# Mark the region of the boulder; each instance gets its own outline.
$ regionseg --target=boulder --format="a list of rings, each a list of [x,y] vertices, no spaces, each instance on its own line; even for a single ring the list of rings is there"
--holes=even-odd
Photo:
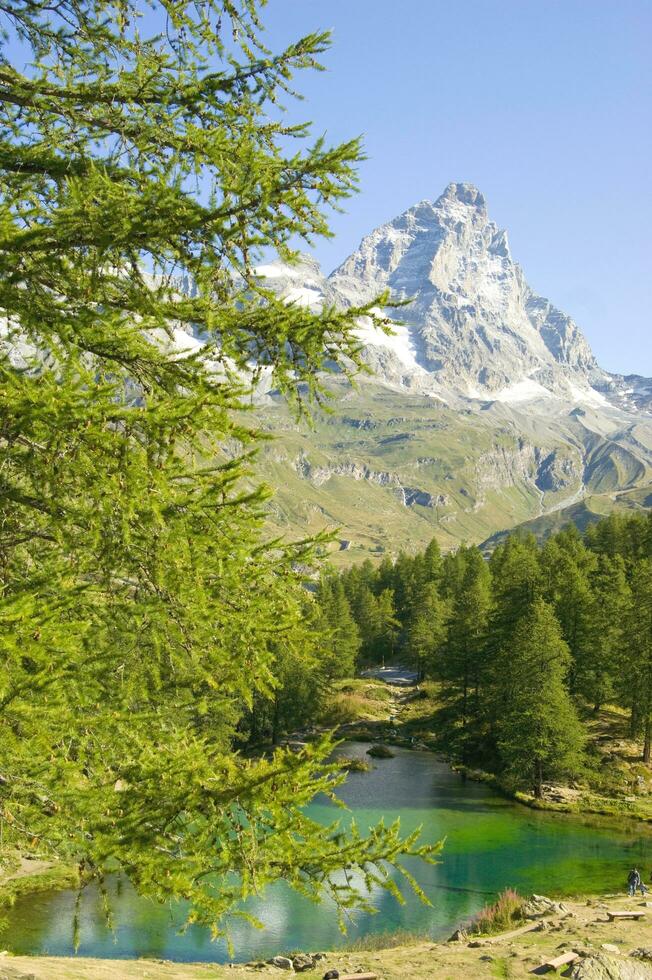
[[[629,953],[629,956],[642,960],[652,962],[652,947],[642,947],[631,950]]]
[[[314,968],[315,964],[315,960],[311,954],[300,953],[292,956],[292,962],[295,972],[305,972]]]
[[[450,943],[455,942],[466,942],[468,938],[466,933],[463,929],[458,929],[449,937],[450,938],[446,941]]]
[[[268,962],[268,964],[283,970],[293,971],[293,963],[291,959],[285,956],[279,955],[271,958]]]
[[[561,903],[556,902],[545,896],[533,894],[523,907],[523,913],[526,918],[531,919],[535,919],[554,914],[567,914],[569,910]]]
[[[616,958],[605,953],[592,953],[574,965],[570,974],[571,980],[652,980],[652,969],[640,963],[633,963],[623,958]]]

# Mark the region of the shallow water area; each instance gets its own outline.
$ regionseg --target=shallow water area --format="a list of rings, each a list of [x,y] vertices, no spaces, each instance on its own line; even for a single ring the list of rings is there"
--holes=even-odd
[[[426,932],[434,938],[446,937],[461,922],[468,919],[505,887],[513,887],[522,893],[577,894],[622,890],[629,867],[652,868],[652,832],[641,824],[608,822],[533,811],[503,799],[486,786],[462,778],[431,754],[397,749],[394,759],[374,760],[371,772],[351,772],[340,793],[361,828],[400,817],[404,834],[421,825],[425,841],[447,840],[439,864],[431,867],[419,861],[406,862],[433,905],[427,908],[402,885],[406,901],[402,906],[380,889],[372,898],[377,915],[359,914],[350,922],[347,937],[341,935],[333,908],[314,905],[280,884],[246,907],[266,925],[262,932],[245,923],[237,923],[230,929],[236,960],[262,959],[283,951],[330,949],[370,933],[404,930]],[[186,909],[162,907],[138,897],[127,883],[115,876],[107,882],[114,927],[108,928],[97,888],[84,889],[79,906],[79,955],[117,958],[154,957],[185,961],[227,961],[231,959],[224,941],[211,942],[208,930],[193,926],[180,935]],[[21,954],[74,955],[75,891],[63,891],[24,896],[7,914],[1,940],[4,947]],[[339,816],[332,804],[317,802],[309,809],[313,816],[326,824]],[[339,749],[344,755],[366,758],[367,744],[349,743]]]

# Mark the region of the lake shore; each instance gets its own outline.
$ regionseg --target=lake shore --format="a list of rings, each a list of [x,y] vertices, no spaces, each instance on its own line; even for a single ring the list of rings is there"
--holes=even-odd
[[[0,916],[3,909],[17,898],[28,894],[56,889],[75,888],[79,883],[78,869],[73,865],[48,860],[37,857],[16,855],[14,859],[6,864],[4,868],[0,868]]]
[[[441,768],[460,772],[471,780],[486,783],[505,796],[534,809],[565,813],[578,817],[594,814],[620,821],[626,818],[650,823],[649,816],[624,811],[616,806],[611,810],[604,807],[581,808],[577,799],[561,802],[549,800],[539,800],[509,793],[498,781],[495,776],[472,769],[461,770],[449,761],[435,743],[431,733],[424,728],[424,720],[432,711],[432,699],[423,696],[416,690],[388,690],[385,685],[373,686],[369,689],[369,681],[355,681],[354,690],[360,697],[361,685],[365,686],[364,705],[372,704],[372,710],[365,712],[372,717],[359,719],[354,723],[345,723],[340,726],[340,733],[343,737],[359,741],[372,741],[414,750],[416,756],[421,753],[437,757],[446,766]],[[2,970],[5,964],[13,964],[23,960],[29,963],[55,965],[43,976],[62,977],[101,977],[110,975],[111,964],[120,963],[121,975],[127,977],[156,976],[191,977],[211,976],[216,977],[240,975],[234,971],[245,967],[228,967],[228,975],[223,968],[212,964],[195,964],[191,967],[177,963],[148,960],[115,960],[76,958],[68,960],[65,956],[48,958],[38,956],[12,957],[0,960],[0,978],[4,977]],[[15,861],[13,866],[0,875],[0,905],[29,893],[74,888],[78,882],[76,869],[31,857]],[[449,944],[431,942],[405,947],[411,959],[414,949],[421,949],[420,957],[442,947],[448,950]],[[391,958],[388,951],[375,949],[355,955],[380,957],[383,971],[389,970],[386,960]],[[335,968],[343,969],[336,964],[342,961],[347,972],[354,972],[346,965],[345,958],[354,955],[336,951],[328,959],[336,962]],[[318,733],[316,728],[313,736],[308,732],[296,733],[289,741],[299,746],[302,739],[309,739]],[[352,754],[364,760],[367,746],[360,745],[352,749]],[[586,891],[594,888],[618,886],[615,881],[611,885],[601,882],[583,886]],[[73,964],[75,970],[88,969],[92,972],[65,972],[65,963]],[[156,967],[156,973],[138,972],[142,964]],[[385,763],[381,760],[372,763],[380,774]],[[39,977],[39,973],[30,967],[27,973]],[[423,975],[434,976],[440,975],[429,972],[425,974],[414,973],[415,977]],[[378,936],[369,938],[370,946],[378,941]],[[313,972],[313,976],[321,976],[325,970],[320,971]],[[591,908],[582,900],[575,904]],[[404,753],[405,758],[412,758],[412,752]],[[265,973],[266,967],[261,966],[258,971]],[[276,975],[283,975],[277,970],[271,970]],[[327,942],[335,944],[336,940],[332,938]],[[169,950],[167,955],[177,955]],[[582,884],[577,882],[579,889],[583,888]],[[394,974],[382,972],[382,976]],[[508,977],[520,974],[509,973]],[[252,974],[250,969],[244,976]],[[404,972],[402,976],[413,976]],[[195,972],[181,972],[189,969]],[[427,760],[422,755],[422,763]],[[614,804],[622,802],[614,800]],[[11,943],[8,936],[6,942]]]
[[[435,943],[427,941],[392,948],[334,952],[326,954],[305,977],[321,978],[327,970],[338,970],[342,973],[373,972],[382,980],[445,980],[466,976],[478,979],[504,977],[520,980],[530,976],[545,962],[566,952],[577,952],[577,969],[595,970],[596,963],[608,964],[612,973],[585,972],[571,975],[596,976],[652,978],[652,908],[639,898],[633,899],[621,895],[564,901],[565,911],[545,917],[545,925],[533,922],[534,929],[485,938],[462,936],[460,940]],[[0,976],[13,980],[30,977],[34,980],[114,980],[118,975],[125,980],[246,980],[256,976],[282,977],[287,972],[269,964],[253,965],[237,964],[222,966],[206,963],[181,963],[155,959],[121,960],[1,955]],[[640,922],[630,920],[608,921],[607,913],[627,909],[645,913]],[[650,960],[630,956],[631,952],[640,949],[649,950]]]
[[[326,718],[332,724],[337,724],[338,735],[349,740],[371,741],[432,752],[466,778],[485,783],[505,797],[533,809],[551,812],[612,817],[652,824],[652,770],[641,761],[637,754],[637,746],[627,736],[624,717],[616,709],[606,708],[588,719],[587,724],[593,767],[579,786],[545,786],[542,798],[512,788],[496,775],[471,764],[463,766],[449,757],[439,740],[433,722],[438,706],[437,685],[427,681],[417,688],[385,682],[377,675],[343,681]]]

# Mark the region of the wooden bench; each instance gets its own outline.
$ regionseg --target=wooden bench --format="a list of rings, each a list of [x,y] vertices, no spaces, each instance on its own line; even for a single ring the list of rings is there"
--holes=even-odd
[[[553,959],[548,960],[532,971],[534,973],[538,974],[558,969],[561,967],[569,965],[579,958],[579,954],[571,951],[563,954]]]
[[[607,916],[609,921],[616,921],[620,919],[639,919],[645,917],[646,913],[645,911],[631,910],[625,910],[623,911],[607,911]]]
[[[365,973],[363,974],[356,974],[340,975],[339,980],[378,980],[378,977],[376,973]]]

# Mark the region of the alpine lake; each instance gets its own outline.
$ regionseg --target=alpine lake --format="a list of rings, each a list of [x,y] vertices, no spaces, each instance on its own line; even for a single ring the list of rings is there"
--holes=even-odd
[[[232,956],[223,940],[212,941],[208,929],[192,926],[182,932],[186,909],[181,905],[163,907],[137,896],[128,883],[116,875],[106,882],[112,921],[108,924],[102,896],[94,885],[77,891],[56,891],[25,895],[6,914],[0,943],[16,954],[74,955],[87,956],[113,958],[153,957],[181,961],[241,961],[263,959],[282,952],[332,949],[372,933],[406,930],[444,939],[507,886],[523,894],[574,895],[623,891],[629,867],[637,865],[647,881],[652,867],[652,830],[641,824],[535,811],[503,799],[485,785],[461,778],[430,753],[396,749],[394,758],[374,760],[370,772],[351,772],[339,793],[362,830],[383,818],[388,822],[400,817],[403,833],[421,827],[424,841],[446,840],[438,865],[430,866],[414,859],[405,863],[433,905],[427,907],[402,884],[403,906],[383,890],[371,896],[377,914],[357,914],[349,921],[346,937],[341,934],[333,907],[315,905],[279,884],[245,907],[265,925],[263,931],[240,921],[231,927]],[[313,803],[310,814],[327,824],[339,815],[331,802]],[[368,759],[366,743],[347,743],[338,750],[347,756]]]

